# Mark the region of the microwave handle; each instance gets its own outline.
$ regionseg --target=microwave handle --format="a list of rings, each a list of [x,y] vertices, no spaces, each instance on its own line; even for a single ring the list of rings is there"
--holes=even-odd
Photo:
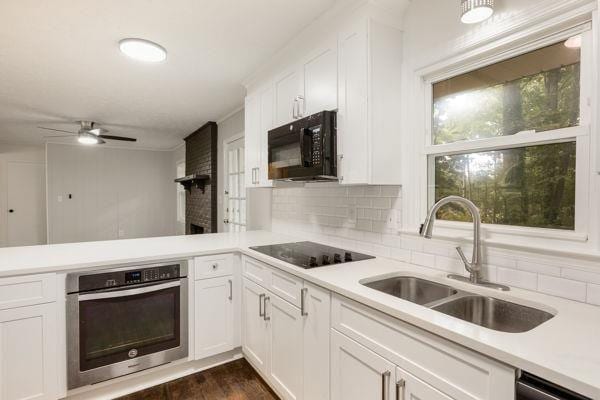
[[[312,132],[306,128],[302,130],[300,141],[301,140],[300,147],[301,145],[301,158],[303,167],[310,167],[312,164]]]
[[[122,290],[114,290],[107,292],[94,293],[84,294],[80,294],[77,300],[82,301],[104,299],[121,297],[130,296],[147,293],[153,292],[179,286],[181,286],[181,282],[179,280],[156,285],[147,286],[139,288],[130,289]]]

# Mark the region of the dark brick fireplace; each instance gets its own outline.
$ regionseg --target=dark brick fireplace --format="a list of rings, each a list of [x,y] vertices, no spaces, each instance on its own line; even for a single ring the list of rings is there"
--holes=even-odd
[[[186,146],[186,175],[198,174],[210,176],[210,180],[204,185],[204,190],[192,185],[186,196],[186,234],[213,233],[217,231],[217,190],[216,186],[217,178],[217,145],[218,135],[216,122],[209,122],[185,138]]]

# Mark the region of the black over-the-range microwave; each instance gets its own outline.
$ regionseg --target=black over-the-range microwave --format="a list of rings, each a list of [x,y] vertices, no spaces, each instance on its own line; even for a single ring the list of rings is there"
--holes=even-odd
[[[303,181],[328,181],[337,180],[336,149],[336,111],[323,111],[268,131],[268,177],[272,180]]]

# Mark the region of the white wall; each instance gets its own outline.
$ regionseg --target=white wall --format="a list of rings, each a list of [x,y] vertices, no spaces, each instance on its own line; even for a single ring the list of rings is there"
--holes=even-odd
[[[48,211],[49,243],[75,242],[172,235],[176,233],[176,206],[173,180],[175,176],[172,152],[122,149],[108,147],[53,144],[47,144]]]
[[[0,143],[0,247],[8,245],[7,239],[8,233],[8,224],[7,219],[8,213],[7,195],[8,191],[7,172],[7,163],[11,162],[24,163],[33,163],[43,165],[45,164],[45,150],[44,146],[23,145],[16,144]],[[45,209],[41,216],[39,237],[46,238],[46,232]],[[42,191],[45,192],[45,185]]]

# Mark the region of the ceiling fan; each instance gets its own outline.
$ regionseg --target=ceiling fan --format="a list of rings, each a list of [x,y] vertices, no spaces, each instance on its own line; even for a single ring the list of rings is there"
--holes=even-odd
[[[37,127],[40,129],[68,133],[68,135],[60,135],[46,136],[46,138],[73,137],[77,137],[79,142],[83,144],[102,144],[106,143],[104,139],[111,140],[116,140],[134,142],[138,140],[134,138],[109,135],[104,134],[110,132],[106,129],[97,127],[96,123],[92,121],[77,121],[80,125],[78,132],[73,132],[57,129],[39,126]]]

